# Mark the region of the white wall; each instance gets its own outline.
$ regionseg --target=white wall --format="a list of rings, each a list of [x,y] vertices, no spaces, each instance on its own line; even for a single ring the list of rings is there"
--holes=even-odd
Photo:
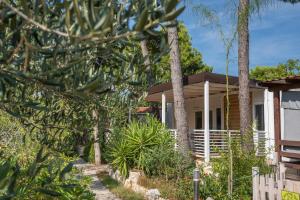
[[[264,108],[265,130],[267,135],[266,136],[267,139],[266,146],[267,149],[271,150],[270,154],[268,155],[269,159],[274,159],[274,148],[275,144],[274,127],[274,109],[273,96],[273,92],[270,92],[266,90],[264,91],[256,91],[252,93],[252,99],[253,103],[252,106],[253,119],[255,118],[254,113],[255,115],[254,109],[256,104],[264,104]]]
[[[204,125],[204,101],[203,97],[200,97],[196,98],[186,99],[186,108],[188,116],[188,121],[189,129],[195,129],[195,112],[200,111],[202,111],[203,127]],[[217,108],[221,108],[222,111],[223,109],[223,94],[219,94],[217,95],[211,95],[210,98],[209,107],[213,114],[213,129],[216,129],[216,110]],[[223,126],[223,111],[222,113],[222,128]]]

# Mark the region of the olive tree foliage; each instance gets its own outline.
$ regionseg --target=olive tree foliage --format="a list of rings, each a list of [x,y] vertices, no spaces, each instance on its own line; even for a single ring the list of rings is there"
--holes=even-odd
[[[152,29],[165,24],[176,17],[183,11],[183,7],[173,10],[179,2],[172,0],[159,2],[155,4],[151,1],[130,0],[126,1],[110,0],[86,0],[82,1],[72,0],[59,1],[55,0],[39,1],[35,0],[27,1],[19,0],[15,1],[0,0],[0,108],[20,118],[25,123],[29,124],[34,128],[39,125],[39,131],[44,132],[50,127],[61,133],[65,128],[60,125],[67,125],[69,129],[78,130],[77,126],[84,128],[92,127],[86,122],[91,121],[89,116],[82,113],[90,113],[96,107],[106,108],[107,99],[112,96],[121,98],[131,91],[132,86],[138,83],[143,70],[142,66],[143,60],[140,54],[140,49],[136,47],[135,42],[139,40]]]

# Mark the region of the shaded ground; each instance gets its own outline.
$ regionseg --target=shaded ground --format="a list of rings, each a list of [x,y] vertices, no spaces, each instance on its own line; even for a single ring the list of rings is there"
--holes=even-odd
[[[87,163],[82,159],[80,159],[74,163],[75,168],[76,167],[83,172],[84,175],[87,176],[91,177],[92,181],[91,185],[90,186],[91,191],[96,195],[96,200],[122,200],[118,198],[105,187],[103,185],[97,176],[97,174],[102,173],[107,171],[107,165],[96,166],[92,164]]]

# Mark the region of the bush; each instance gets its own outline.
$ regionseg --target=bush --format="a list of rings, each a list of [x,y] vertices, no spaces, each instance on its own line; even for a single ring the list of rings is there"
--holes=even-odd
[[[132,122],[129,126],[122,130],[121,133],[114,133],[111,142],[108,157],[109,162],[111,163],[114,168],[119,170],[124,176],[128,176],[129,169],[136,168],[144,171],[149,174],[157,174],[158,170],[153,168],[150,163],[153,155],[157,152],[157,153],[162,152],[161,150],[168,152],[174,155],[174,141],[168,130],[155,118],[147,117],[146,120],[147,123],[144,123],[136,121]],[[162,169],[166,172],[166,167],[162,167],[168,163],[168,161],[160,160],[163,161],[159,163],[158,167]]]
[[[227,191],[228,185],[228,181],[230,158],[227,151],[221,152],[221,157],[213,160],[212,163],[213,174],[209,175],[202,174],[204,178],[200,189],[201,193],[201,197],[206,198],[210,196],[211,197],[216,200],[221,199],[251,199],[252,193],[252,167],[256,166],[260,168],[260,173],[266,173],[270,172],[270,168],[267,164],[265,156],[257,156],[256,153],[256,148],[255,148],[249,152],[244,150],[239,140],[234,140],[231,144],[233,164],[233,193],[231,197],[229,196]],[[253,136],[250,134],[245,136],[245,142],[250,142],[249,138]]]
[[[195,166],[195,165],[193,161],[190,157],[183,156],[180,152],[174,150],[174,146],[161,145],[152,149],[147,153],[145,157],[144,170],[147,176],[165,176],[165,179],[178,179],[186,176],[189,171],[192,171]]]
[[[94,196],[87,188],[89,181],[84,178],[79,179],[76,177],[77,171],[72,169],[72,164],[69,159],[63,157],[58,154],[53,154],[41,148],[36,155],[36,158],[22,165],[19,164],[17,160],[13,158],[4,160],[0,159],[0,199],[73,199],[85,199],[90,200],[94,199]]]

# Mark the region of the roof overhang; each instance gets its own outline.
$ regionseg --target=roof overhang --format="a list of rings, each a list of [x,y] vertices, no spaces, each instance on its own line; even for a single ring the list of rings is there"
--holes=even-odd
[[[226,75],[218,74],[208,72],[204,72],[199,74],[188,76],[183,78],[183,82],[184,96],[186,99],[193,98],[202,97],[204,93],[204,84],[207,80],[209,83],[209,91],[210,95],[220,94],[226,92]],[[152,102],[160,102],[162,93],[165,94],[168,102],[173,102],[173,91],[171,82],[167,82],[162,84],[156,85],[148,89],[148,95],[145,100]],[[229,82],[228,88],[230,92],[234,91],[238,91],[239,87],[239,81],[238,77],[228,76],[228,84]],[[251,80],[250,85],[251,90],[262,89],[262,87],[258,86],[256,82]]]
[[[292,76],[286,77],[279,79],[268,81],[262,82],[258,84],[264,87],[268,87],[270,91],[278,90],[282,90],[284,91],[292,89],[300,88],[300,76],[299,75],[295,76]]]

